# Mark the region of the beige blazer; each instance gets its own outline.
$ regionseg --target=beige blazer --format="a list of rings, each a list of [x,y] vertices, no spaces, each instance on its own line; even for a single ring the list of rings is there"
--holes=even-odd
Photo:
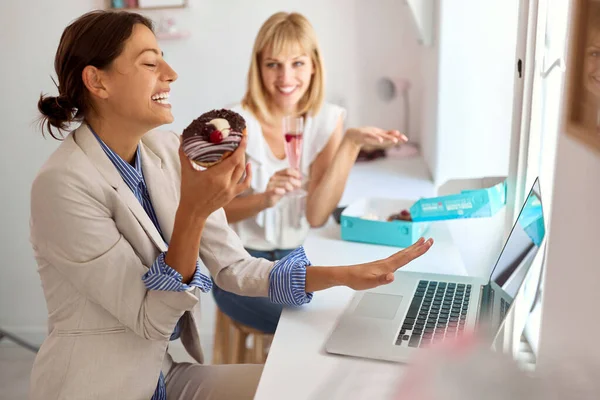
[[[189,354],[200,363],[203,357],[199,339],[200,307],[200,290],[196,289],[185,292],[147,291],[141,279],[160,253],[167,250],[163,239],[132,192],[125,183],[87,126],[83,125],[66,138],[45,164],[33,183],[31,197],[31,239],[48,308],[48,335],[36,358],[31,377],[31,398],[39,399],[150,399],[155,390],[171,334],[178,320],[183,316],[181,340]],[[228,226],[224,211],[218,210],[209,217],[202,236],[199,257],[220,287],[235,293],[253,296],[267,296],[271,262],[250,257],[235,234]],[[171,132],[152,131],[145,135],[140,145],[144,176],[159,223],[166,240],[170,240],[179,199],[180,163],[178,156],[179,137]]]

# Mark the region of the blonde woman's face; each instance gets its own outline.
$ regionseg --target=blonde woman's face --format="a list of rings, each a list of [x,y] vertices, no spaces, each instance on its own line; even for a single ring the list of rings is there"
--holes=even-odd
[[[600,30],[593,29],[588,36],[587,44],[585,54],[585,64],[584,82],[585,88],[599,100],[600,100]]]
[[[271,101],[277,108],[284,112],[294,112],[299,102],[307,91],[310,85],[314,69],[312,61],[308,55],[301,53],[291,53],[275,55],[268,49],[262,52],[260,62],[260,71],[263,83]]]

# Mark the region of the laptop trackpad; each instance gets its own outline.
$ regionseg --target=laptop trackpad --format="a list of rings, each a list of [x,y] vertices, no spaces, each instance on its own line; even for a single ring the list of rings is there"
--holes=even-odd
[[[352,315],[391,320],[395,318],[398,309],[404,296],[373,293],[366,292],[359,302]]]

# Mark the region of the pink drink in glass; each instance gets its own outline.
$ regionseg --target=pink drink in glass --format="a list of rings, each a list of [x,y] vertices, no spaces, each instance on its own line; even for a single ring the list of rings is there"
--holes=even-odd
[[[300,162],[302,154],[303,132],[297,132],[291,133],[287,132],[289,133],[285,133],[285,152],[290,164],[290,167],[297,170],[300,170]]]
[[[301,172],[303,145],[304,119],[301,117],[287,116],[283,118],[283,124],[282,129],[284,137],[284,144],[285,152],[291,168]],[[300,188],[289,193],[285,196],[300,197],[306,195],[306,191]]]

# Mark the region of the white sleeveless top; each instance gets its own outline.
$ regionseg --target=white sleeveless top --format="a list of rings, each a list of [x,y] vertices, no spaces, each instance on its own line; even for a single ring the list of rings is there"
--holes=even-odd
[[[303,244],[310,228],[304,214],[299,220],[297,216],[299,209],[303,210],[306,199],[296,200],[284,197],[277,205],[261,212],[256,216],[230,225],[241,239],[245,247],[257,250],[293,249]],[[246,122],[248,139],[247,150],[247,162],[251,163],[253,175],[251,185],[252,193],[264,193],[272,175],[281,170],[290,167],[287,157],[282,160],[275,157],[264,137],[261,125],[251,112],[244,109],[239,104],[229,108],[242,115]],[[301,171],[304,177],[309,177],[310,166],[328,142],[340,118],[345,119],[346,110],[336,105],[325,103],[316,116],[309,116],[305,119],[303,138],[303,152],[301,162]]]

